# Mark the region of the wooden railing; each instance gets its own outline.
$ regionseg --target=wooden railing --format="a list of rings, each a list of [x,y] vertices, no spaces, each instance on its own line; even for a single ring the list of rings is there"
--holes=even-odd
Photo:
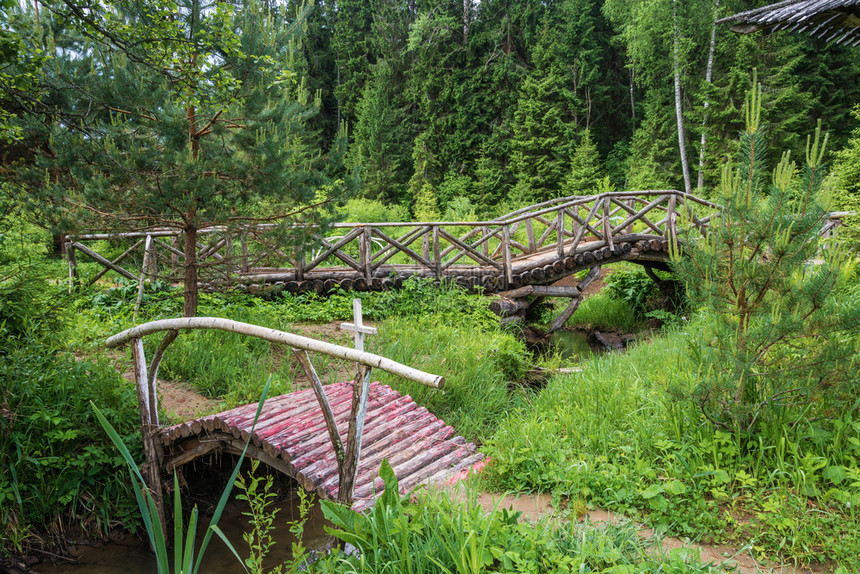
[[[314,246],[286,249],[280,244],[272,226],[262,225],[237,229],[211,227],[197,231],[202,240],[196,255],[206,284],[214,286],[257,283],[313,281],[318,291],[338,286],[361,289],[394,286],[405,277],[415,275],[434,278],[472,276],[478,283],[481,277],[499,277],[508,284],[517,268],[542,258],[557,259],[630,241],[659,238],[675,242],[678,235],[679,221],[704,231],[720,206],[674,189],[632,192],[610,192],[592,196],[562,198],[531,206],[494,220],[465,222],[335,223],[333,237],[314,235]],[[67,246],[71,283],[77,279],[76,252],[86,254],[104,267],[89,280],[91,284],[110,270],[141,283],[158,277],[179,281],[185,254],[179,249],[181,232],[170,228],[155,230],[116,234],[84,234],[70,238]],[[132,245],[111,261],[90,246],[100,240],[122,241]],[[136,272],[122,266],[123,260],[136,255]]]

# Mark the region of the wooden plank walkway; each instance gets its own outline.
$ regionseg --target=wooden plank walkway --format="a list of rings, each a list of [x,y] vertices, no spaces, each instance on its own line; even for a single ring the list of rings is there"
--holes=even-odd
[[[251,430],[257,404],[245,405],[232,410],[159,429],[166,453],[164,468],[171,469],[203,456],[219,452],[236,453],[241,451],[250,435],[249,456],[260,460],[297,480],[304,488],[322,498],[337,500],[338,491],[338,467],[319,404],[311,388],[266,400],[252,435]],[[383,486],[377,472],[383,459],[387,459],[393,468],[404,494],[421,484],[442,481],[482,460],[484,455],[478,452],[475,445],[456,435],[453,428],[411,399],[376,381],[370,385],[366,423],[362,444],[362,453],[355,485],[353,509],[362,510],[370,507]],[[326,385],[324,389],[333,411],[344,444],[353,391],[352,381]]]

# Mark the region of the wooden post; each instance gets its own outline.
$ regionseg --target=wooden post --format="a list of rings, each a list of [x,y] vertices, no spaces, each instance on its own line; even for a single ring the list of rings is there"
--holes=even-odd
[[[294,257],[294,263],[296,271],[296,280],[300,281],[304,280],[305,262],[305,258],[304,253],[301,246],[296,246],[293,251]]]
[[[247,239],[247,232],[243,229],[241,233],[241,269],[242,273],[247,273],[249,270],[249,255]]]
[[[565,239],[564,228],[564,208],[560,208],[557,214],[556,230],[557,232],[557,257],[561,260],[564,256],[564,243]]]
[[[504,260],[505,288],[509,288],[513,281],[513,274],[511,252],[511,232],[510,225],[506,224],[503,228],[502,248]]]
[[[627,201],[627,206],[633,210],[635,209],[635,198],[632,198]],[[633,222],[631,222],[628,226],[625,232],[627,234],[632,234],[633,232]]]
[[[365,227],[359,241],[361,254],[360,264],[364,270],[365,278],[369,287],[373,279],[372,258],[372,229],[369,225]]]
[[[361,450],[363,430],[367,411],[367,402],[372,368],[361,365],[358,370],[354,384],[353,395],[349,423],[345,456],[343,470],[339,478],[338,502],[351,507],[353,498],[355,482],[358,472]]]
[[[157,412],[157,397],[155,383],[149,380],[142,338],[134,338],[132,344],[135,382],[137,393],[143,445],[146,462],[143,467],[142,472],[146,485],[156,505],[163,531],[167,533],[163,505],[163,496],[160,475],[160,463],[162,456],[161,442],[155,439],[155,431],[159,424]]]
[[[536,243],[533,230],[533,226],[532,219],[530,218],[525,221],[526,232],[527,234],[529,253],[534,253],[536,250]]]
[[[68,263],[69,275],[69,285],[68,290],[70,295],[78,286],[78,273],[77,266],[74,243],[70,241],[66,243],[66,254]]]
[[[323,386],[311,362],[306,350],[293,349],[293,352],[299,362],[302,366],[312,385],[315,394],[320,405],[332,445],[337,460],[339,475],[342,475],[345,458],[344,448],[337,428],[335,418],[329,402],[325,394]]]
[[[486,257],[489,257],[489,240],[487,239],[488,231],[488,226],[481,226],[481,238],[483,241],[482,245],[483,253]]]
[[[607,246],[611,249],[614,247],[612,237],[612,227],[609,218],[611,202],[608,195],[603,198],[603,232],[605,241],[607,242]]]
[[[138,291],[135,305],[133,311],[133,323],[137,323],[137,316],[142,300],[144,290],[145,280],[147,276],[148,267],[150,263],[152,244],[152,237],[147,234],[145,244],[142,268],[139,280]]]
[[[674,253],[677,249],[676,207],[677,199],[676,195],[672,194],[669,199],[666,222],[666,236],[668,240],[670,249],[670,253]]]
[[[172,235],[170,244],[172,248],[171,253],[171,278],[175,278],[178,274],[179,268],[179,248],[179,235]]]
[[[437,279],[441,278],[442,269],[441,264],[441,260],[439,244],[439,225],[433,225],[433,234],[432,241],[433,257],[434,271]]]

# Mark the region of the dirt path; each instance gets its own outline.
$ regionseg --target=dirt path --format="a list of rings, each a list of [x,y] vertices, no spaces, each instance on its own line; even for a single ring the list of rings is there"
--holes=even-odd
[[[730,571],[745,574],[767,573],[774,574],[816,574],[830,572],[825,566],[797,567],[788,565],[774,566],[765,566],[759,563],[746,551],[740,551],[728,545],[716,545],[698,544],[671,537],[665,537],[653,530],[640,525],[638,533],[641,538],[655,541],[658,548],[666,552],[676,549],[690,549],[694,555],[698,554],[701,563],[710,564]],[[503,495],[495,493],[482,493],[477,500],[488,513],[498,504],[500,508],[506,508],[522,512],[523,518],[532,522],[543,520],[561,520],[561,515],[553,505],[552,496],[548,494],[528,495]],[[597,526],[630,522],[627,517],[598,508],[587,511],[577,519],[586,524]]]

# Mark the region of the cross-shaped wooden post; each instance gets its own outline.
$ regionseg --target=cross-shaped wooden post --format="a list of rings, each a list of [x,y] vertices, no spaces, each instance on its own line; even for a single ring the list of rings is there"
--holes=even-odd
[[[338,502],[351,507],[360,457],[364,424],[366,416],[371,372],[371,367],[357,364],[357,371],[353,389],[352,402],[348,426],[347,441],[343,460],[339,467],[339,477]],[[364,352],[364,334],[377,334],[377,328],[363,326],[361,299],[353,299],[354,323],[341,323],[341,329],[355,332],[355,346],[358,351]]]
[[[354,323],[341,323],[341,329],[347,331],[353,331],[355,338],[355,348],[359,351],[364,351],[364,334],[374,335],[378,333],[377,329],[373,327],[367,327],[363,325],[362,314],[362,302],[360,298],[353,299]]]

